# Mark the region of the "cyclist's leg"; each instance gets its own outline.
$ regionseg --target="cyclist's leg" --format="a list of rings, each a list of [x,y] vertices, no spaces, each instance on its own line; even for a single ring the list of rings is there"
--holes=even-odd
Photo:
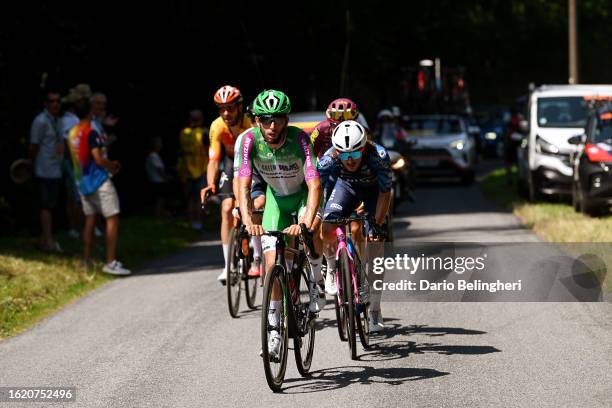
[[[310,253],[307,248],[304,248],[310,265],[310,269],[308,279],[308,283],[310,298],[309,310],[316,313],[324,307],[325,303],[325,298],[320,296],[318,285],[319,281],[322,281],[321,269],[322,257],[321,248],[322,246],[318,239],[313,236],[313,244],[314,244],[317,257],[315,258],[313,253]],[[308,190],[302,190],[301,197],[297,206],[292,206],[294,212],[296,207],[298,210],[298,220],[301,220],[306,211],[306,206],[308,195]]]
[[[253,208],[258,209],[265,209],[265,204],[266,184],[258,173],[254,171],[252,179],[252,184],[250,197],[253,201]],[[262,251],[261,236],[252,236],[251,241],[253,248],[253,262],[249,276],[256,276],[261,275],[262,263]],[[255,223],[261,224],[263,218],[259,215],[257,215],[252,218]]]
[[[291,225],[291,214],[285,214],[281,209],[281,204],[284,198],[275,197],[269,185],[266,190],[265,202],[265,206],[262,223],[263,229],[267,231],[279,231]],[[261,241],[264,254],[265,265],[264,270],[264,276],[270,268],[274,265],[276,256],[276,238],[268,236],[263,236]],[[271,326],[277,326],[280,318],[281,297],[280,288],[276,283],[272,289],[271,302],[268,317],[268,321]]]
[[[233,190],[233,163],[231,159],[226,156],[224,159],[224,164],[223,169],[220,174],[218,189],[219,194],[224,194],[221,204],[221,228],[220,232],[223,249],[225,264],[227,267],[229,246],[229,237],[233,222],[232,211],[234,207]]]
[[[342,179],[338,179],[333,188],[325,205],[323,213],[323,221],[347,217],[351,215],[360,202],[354,189],[349,183]],[[335,277],[336,264],[335,260],[337,244],[335,232],[336,225],[334,224],[323,222],[322,233],[324,243],[328,272],[326,282],[326,292],[331,295],[334,295],[336,290]]]
[[[383,291],[374,289],[373,281],[376,280],[384,281],[384,271],[379,274],[374,274],[368,266],[368,274],[367,278],[369,283],[369,294],[368,298],[370,304],[369,308],[370,318],[370,332],[377,332],[384,328],[380,304]],[[372,189],[374,190],[361,193],[360,196],[367,197],[364,203],[366,214],[375,215],[379,192],[378,189]],[[375,258],[384,256],[384,242],[369,242],[368,246],[367,261]],[[366,222],[366,234],[370,234],[371,226]]]

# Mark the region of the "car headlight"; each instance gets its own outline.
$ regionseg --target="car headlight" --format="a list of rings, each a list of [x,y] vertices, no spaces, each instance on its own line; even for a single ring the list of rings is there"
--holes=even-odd
[[[395,170],[401,169],[405,164],[405,160],[403,158],[399,158],[396,162],[391,165],[392,169]]]
[[[462,139],[458,140],[456,140],[450,143],[449,145],[451,148],[455,148],[458,150],[463,150],[465,146],[464,140]]]
[[[559,148],[553,144],[548,142],[542,138],[538,136],[536,136],[536,152],[538,153],[551,154],[555,154],[555,155],[559,153]]]
[[[497,138],[498,137],[496,132],[487,132],[485,135],[485,139],[490,140],[496,140]]]

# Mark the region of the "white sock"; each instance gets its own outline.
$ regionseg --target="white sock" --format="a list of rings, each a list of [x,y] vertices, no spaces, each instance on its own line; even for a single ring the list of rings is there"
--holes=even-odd
[[[225,267],[227,267],[228,261],[229,248],[229,244],[222,244],[223,252],[224,257]]]
[[[326,256],[328,255],[325,256],[327,264],[327,273],[331,272],[335,272],[336,268],[336,258],[335,253],[334,255]]]
[[[271,326],[278,326],[279,322],[280,315],[281,301],[275,301],[271,300],[270,305],[270,307],[268,317],[268,321]]]
[[[253,236],[251,237],[251,241],[253,248],[254,258],[260,257],[261,258],[262,249],[261,238],[260,236]]]

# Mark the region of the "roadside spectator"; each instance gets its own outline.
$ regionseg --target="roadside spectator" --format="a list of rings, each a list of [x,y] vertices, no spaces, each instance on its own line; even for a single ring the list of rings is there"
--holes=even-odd
[[[151,195],[154,201],[154,212],[156,217],[160,217],[163,212],[168,178],[166,174],[164,164],[159,154],[163,148],[162,137],[155,137],[151,139],[149,154],[146,157],[145,167]]]
[[[180,151],[177,169],[180,180],[183,184],[187,205],[187,210],[188,218],[192,228],[198,230],[202,228],[200,204],[200,190],[206,186],[206,170],[208,163],[208,157],[207,153],[208,145],[208,129],[203,126],[203,113],[199,110],[194,110],[190,112],[189,121],[189,126],[182,130],[179,137],[180,141]]]
[[[37,180],[40,204],[41,237],[37,247],[44,251],[61,252],[61,246],[53,239],[52,228],[52,213],[57,204],[62,180],[62,168],[63,140],[58,128],[58,120],[61,106],[60,93],[53,91],[49,91],[45,93],[44,110],[36,116],[32,123],[30,137],[30,164],[34,166],[34,174]]]
[[[81,122],[71,130],[69,136],[69,143],[74,169],[75,179],[80,191],[83,210],[86,218],[83,232],[84,252],[84,259],[85,265],[90,265],[93,240],[93,233],[97,213],[102,214],[106,220],[106,263],[103,268],[104,272],[115,275],[128,275],[132,273],[122,265],[116,258],[116,249],[118,237],[119,219],[119,202],[117,193],[110,177],[120,171],[120,163],[106,159],[106,141],[103,134],[99,133],[93,128],[91,120],[92,116],[90,100],[85,100],[81,105],[75,105],[75,111]]]
[[[61,99],[65,107],[65,111],[60,120],[60,131],[65,143],[64,169],[66,192],[66,208],[69,227],[68,235],[74,238],[79,238],[83,217],[81,206],[80,195],[75,181],[73,168],[68,143],[68,137],[70,130],[81,122],[75,112],[75,106],[82,103],[91,97],[91,90],[88,84],[79,84],[74,88],[70,89],[68,95]],[[101,234],[99,230],[96,235]]]
[[[374,131],[374,139],[383,146],[388,149],[397,149],[398,145],[405,141],[407,134],[405,129],[401,125],[399,120],[400,118],[400,112],[398,107],[396,116],[388,109],[381,110],[378,114],[376,128]]]
[[[107,110],[107,98],[105,94],[100,92],[96,92],[91,97],[92,121],[92,127],[100,134],[106,134],[106,140],[109,145],[115,142],[117,137],[114,133],[114,128],[119,120],[120,119],[113,115],[108,115]]]

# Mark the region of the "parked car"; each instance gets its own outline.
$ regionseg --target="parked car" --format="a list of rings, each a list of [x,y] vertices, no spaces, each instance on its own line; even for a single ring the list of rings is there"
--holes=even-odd
[[[472,136],[468,133],[468,129],[464,119],[456,115],[408,115],[403,117],[403,126],[406,131],[406,142],[411,144],[409,159],[413,160],[417,177],[453,175],[459,176],[464,184],[469,184],[473,182],[475,173],[476,144]]]
[[[584,134],[573,136],[567,142],[578,147],[577,151],[573,158],[572,204],[576,210],[590,215],[597,215],[608,211],[612,203],[612,103],[608,103],[592,110],[587,123]]]
[[[531,202],[544,195],[567,195],[571,194],[573,171],[570,156],[576,153],[576,146],[569,143],[568,139],[577,134],[583,133],[588,114],[588,99],[599,96],[612,96],[612,85],[546,85],[535,89],[529,99],[526,127],[526,137],[518,151],[519,188],[526,192]]]
[[[511,115],[509,109],[498,107],[482,112],[478,117],[478,122],[480,126],[481,132],[480,131],[482,154],[484,158],[490,158],[503,157],[504,148],[503,143],[503,134]]]

